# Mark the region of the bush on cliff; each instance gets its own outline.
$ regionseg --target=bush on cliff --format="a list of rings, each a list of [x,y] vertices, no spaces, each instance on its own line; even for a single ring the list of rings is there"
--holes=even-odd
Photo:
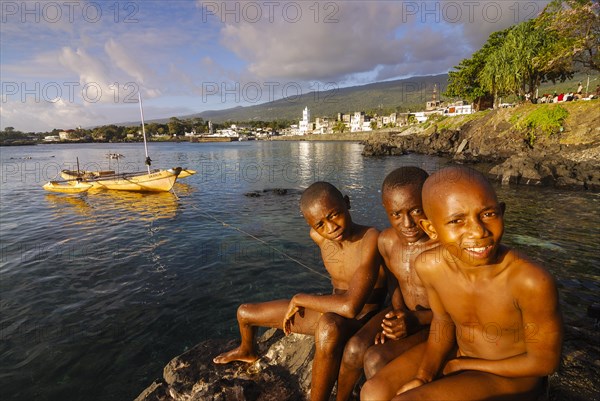
[[[560,105],[543,105],[536,108],[523,116],[516,114],[512,117],[518,120],[515,125],[517,129],[525,131],[525,138],[532,148],[536,140],[538,131],[547,137],[562,131],[564,122],[569,115],[568,111]]]

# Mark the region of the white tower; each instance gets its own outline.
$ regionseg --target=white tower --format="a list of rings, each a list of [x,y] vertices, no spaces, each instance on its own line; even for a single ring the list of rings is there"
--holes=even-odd
[[[303,111],[303,116],[302,120],[299,121],[299,135],[303,135],[307,134],[310,130],[309,131],[310,123],[310,112],[307,106]]]

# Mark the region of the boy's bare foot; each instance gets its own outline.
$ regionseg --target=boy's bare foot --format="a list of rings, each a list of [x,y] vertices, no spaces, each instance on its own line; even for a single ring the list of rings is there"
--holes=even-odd
[[[213,360],[214,364],[226,364],[234,361],[238,361],[250,363],[254,362],[259,358],[253,354],[249,354],[245,351],[244,351],[239,347],[236,348],[216,356]]]

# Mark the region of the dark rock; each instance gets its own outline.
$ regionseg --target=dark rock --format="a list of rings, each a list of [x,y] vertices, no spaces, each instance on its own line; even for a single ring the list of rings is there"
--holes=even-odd
[[[285,195],[289,192],[288,191],[287,189],[279,188],[275,188],[277,189],[273,189],[272,192],[277,195]]]
[[[212,361],[212,357],[237,345],[237,341],[211,340],[203,342],[169,362],[164,369],[163,378],[154,382],[134,400],[137,401],[303,401],[308,399],[314,351],[314,337],[294,334],[285,337],[280,330],[271,329],[258,339],[258,347],[260,359],[251,365],[236,362],[226,365],[215,365]],[[597,328],[594,324],[597,307],[592,314],[575,321],[566,313],[565,332],[561,364],[558,371],[549,378],[549,401],[586,401],[599,398],[600,392],[600,346],[596,338]]]
[[[512,124],[502,119],[498,120],[498,112],[494,111],[483,116],[476,121],[469,121],[456,130],[439,129],[435,124],[427,128],[410,127],[405,134],[399,133],[380,138],[374,137],[364,142],[363,156],[403,155],[409,153],[415,153],[450,157],[454,162],[463,163],[492,164],[487,175],[504,183],[550,186],[598,191],[600,187],[600,138],[593,142],[570,145],[564,145],[552,138],[541,140],[532,147],[523,139],[523,133],[512,130]]]
[[[387,143],[373,143],[367,142],[364,147],[362,153],[363,156],[385,156],[390,155],[395,147]]]
[[[244,196],[251,197],[260,197],[264,194],[272,194],[282,196],[290,194],[294,192],[293,190],[289,190],[284,188],[276,188],[272,189],[264,189],[261,191],[253,191],[245,193]]]
[[[211,340],[205,341],[170,361],[163,371],[163,379],[156,381],[137,397],[134,401],[198,401],[202,400],[229,401],[301,401],[306,399],[310,386],[314,341],[313,337],[295,334],[284,337],[281,332],[273,329],[266,332],[258,341],[258,352],[262,357],[254,363],[250,364],[235,362],[225,365],[215,365],[211,359],[220,353],[237,346],[238,342]]]

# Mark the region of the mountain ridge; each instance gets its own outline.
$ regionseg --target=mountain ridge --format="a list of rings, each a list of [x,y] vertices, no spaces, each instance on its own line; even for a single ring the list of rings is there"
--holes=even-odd
[[[313,91],[293,96],[248,106],[237,106],[220,110],[206,110],[202,112],[176,116],[180,119],[199,118],[217,123],[228,121],[247,121],[260,120],[264,121],[283,120],[300,120],[302,116],[302,111],[306,106],[310,109],[312,117],[336,117],[338,113],[352,113],[356,111],[372,112],[376,111],[380,114],[423,109],[426,101],[432,100],[433,86],[437,86],[438,100],[440,93],[444,91],[447,85],[448,74],[433,75],[412,77],[398,80],[386,81],[333,89],[325,91]],[[166,123],[171,118],[159,118],[146,121],[148,123]],[[119,123],[115,125],[140,125],[139,121]]]

